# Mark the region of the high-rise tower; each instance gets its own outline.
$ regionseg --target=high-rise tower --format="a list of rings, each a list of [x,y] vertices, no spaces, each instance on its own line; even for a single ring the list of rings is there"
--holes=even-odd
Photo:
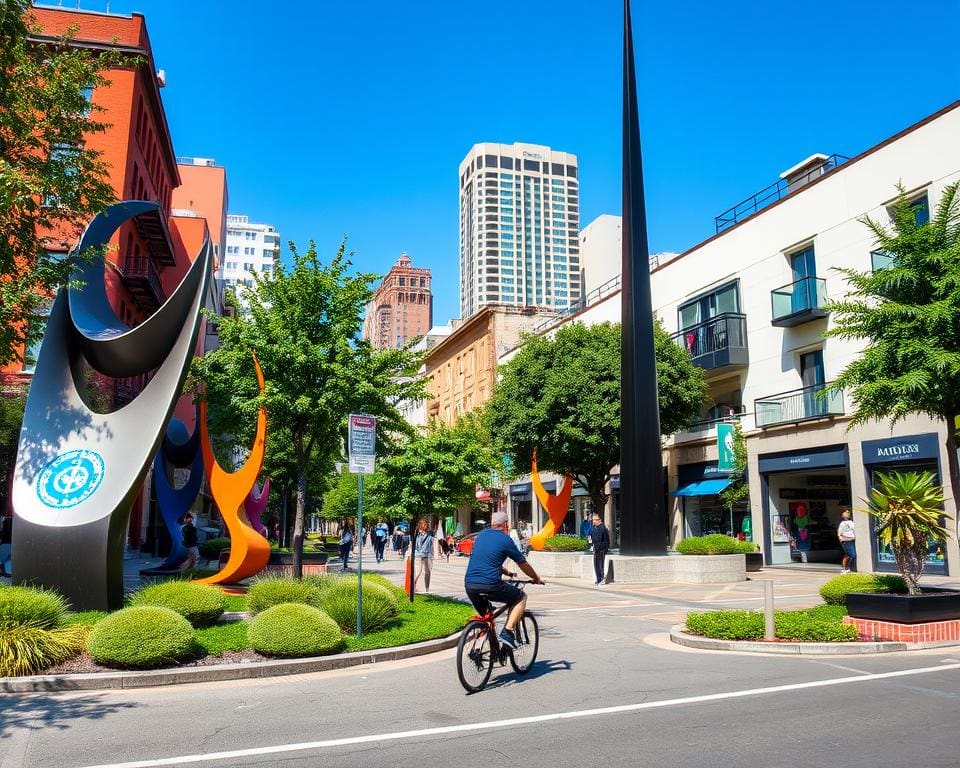
[[[577,157],[569,153],[554,151],[545,146],[517,143],[512,145],[481,143],[474,145],[460,165],[460,289],[461,315],[465,320],[485,304],[563,308],[577,301],[581,295],[579,247],[579,190]]]

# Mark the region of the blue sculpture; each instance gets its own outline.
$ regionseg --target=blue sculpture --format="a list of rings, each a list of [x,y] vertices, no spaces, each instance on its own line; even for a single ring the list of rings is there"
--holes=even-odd
[[[188,511],[199,493],[203,479],[203,456],[200,448],[198,428],[191,437],[182,421],[174,418],[168,427],[166,436],[154,460],[153,482],[158,505],[171,539],[171,550],[167,558],[158,567],[159,571],[177,568],[187,557],[187,552],[182,543],[180,524],[184,514]],[[190,475],[185,485],[179,489],[175,489],[171,481],[172,469],[189,467]]]

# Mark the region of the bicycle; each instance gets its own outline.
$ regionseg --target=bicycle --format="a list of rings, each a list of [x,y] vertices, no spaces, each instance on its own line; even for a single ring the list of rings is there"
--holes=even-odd
[[[518,647],[512,650],[500,643],[498,634],[506,622],[506,618],[498,629],[497,620],[509,612],[510,606],[504,604],[495,610],[480,616],[473,616],[462,632],[457,649],[457,671],[460,682],[468,693],[476,693],[485,687],[491,675],[495,661],[504,667],[508,659],[517,675],[525,675],[534,664],[539,647],[539,631],[537,621],[531,613],[526,611],[514,631]],[[535,583],[528,580],[509,580],[523,590],[526,584]]]

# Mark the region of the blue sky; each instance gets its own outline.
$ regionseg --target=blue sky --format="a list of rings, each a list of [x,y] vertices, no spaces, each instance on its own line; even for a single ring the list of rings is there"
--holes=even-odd
[[[163,95],[177,154],[213,157],[227,168],[232,211],[278,226],[284,241],[316,239],[322,254],[332,256],[344,233],[358,269],[384,273],[404,249],[415,263],[433,269],[436,323],[458,314],[458,165],[472,144],[480,141],[541,143],[579,155],[582,226],[600,214],[620,212],[620,115],[622,7],[619,0],[487,0],[483,3],[422,1],[400,2],[111,0],[112,12],[144,12],[158,65],[168,73]],[[814,152],[854,155],[960,97],[960,59],[955,54],[960,5],[956,0],[933,0],[917,5],[900,0],[771,2],[657,2],[634,0],[634,22],[651,251],[683,250],[713,233],[713,217],[773,181],[780,172]],[[106,0],[80,0],[83,8],[104,10]]]

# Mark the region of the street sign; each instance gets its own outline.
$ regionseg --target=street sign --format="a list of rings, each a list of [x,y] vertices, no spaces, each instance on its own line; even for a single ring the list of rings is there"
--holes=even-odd
[[[735,469],[734,438],[734,425],[727,423],[719,423],[717,427],[718,453],[718,470],[725,471],[731,471]]]
[[[350,414],[349,419],[348,439],[349,467],[350,473],[370,474],[374,473],[376,452],[376,421],[375,417],[359,414]]]

